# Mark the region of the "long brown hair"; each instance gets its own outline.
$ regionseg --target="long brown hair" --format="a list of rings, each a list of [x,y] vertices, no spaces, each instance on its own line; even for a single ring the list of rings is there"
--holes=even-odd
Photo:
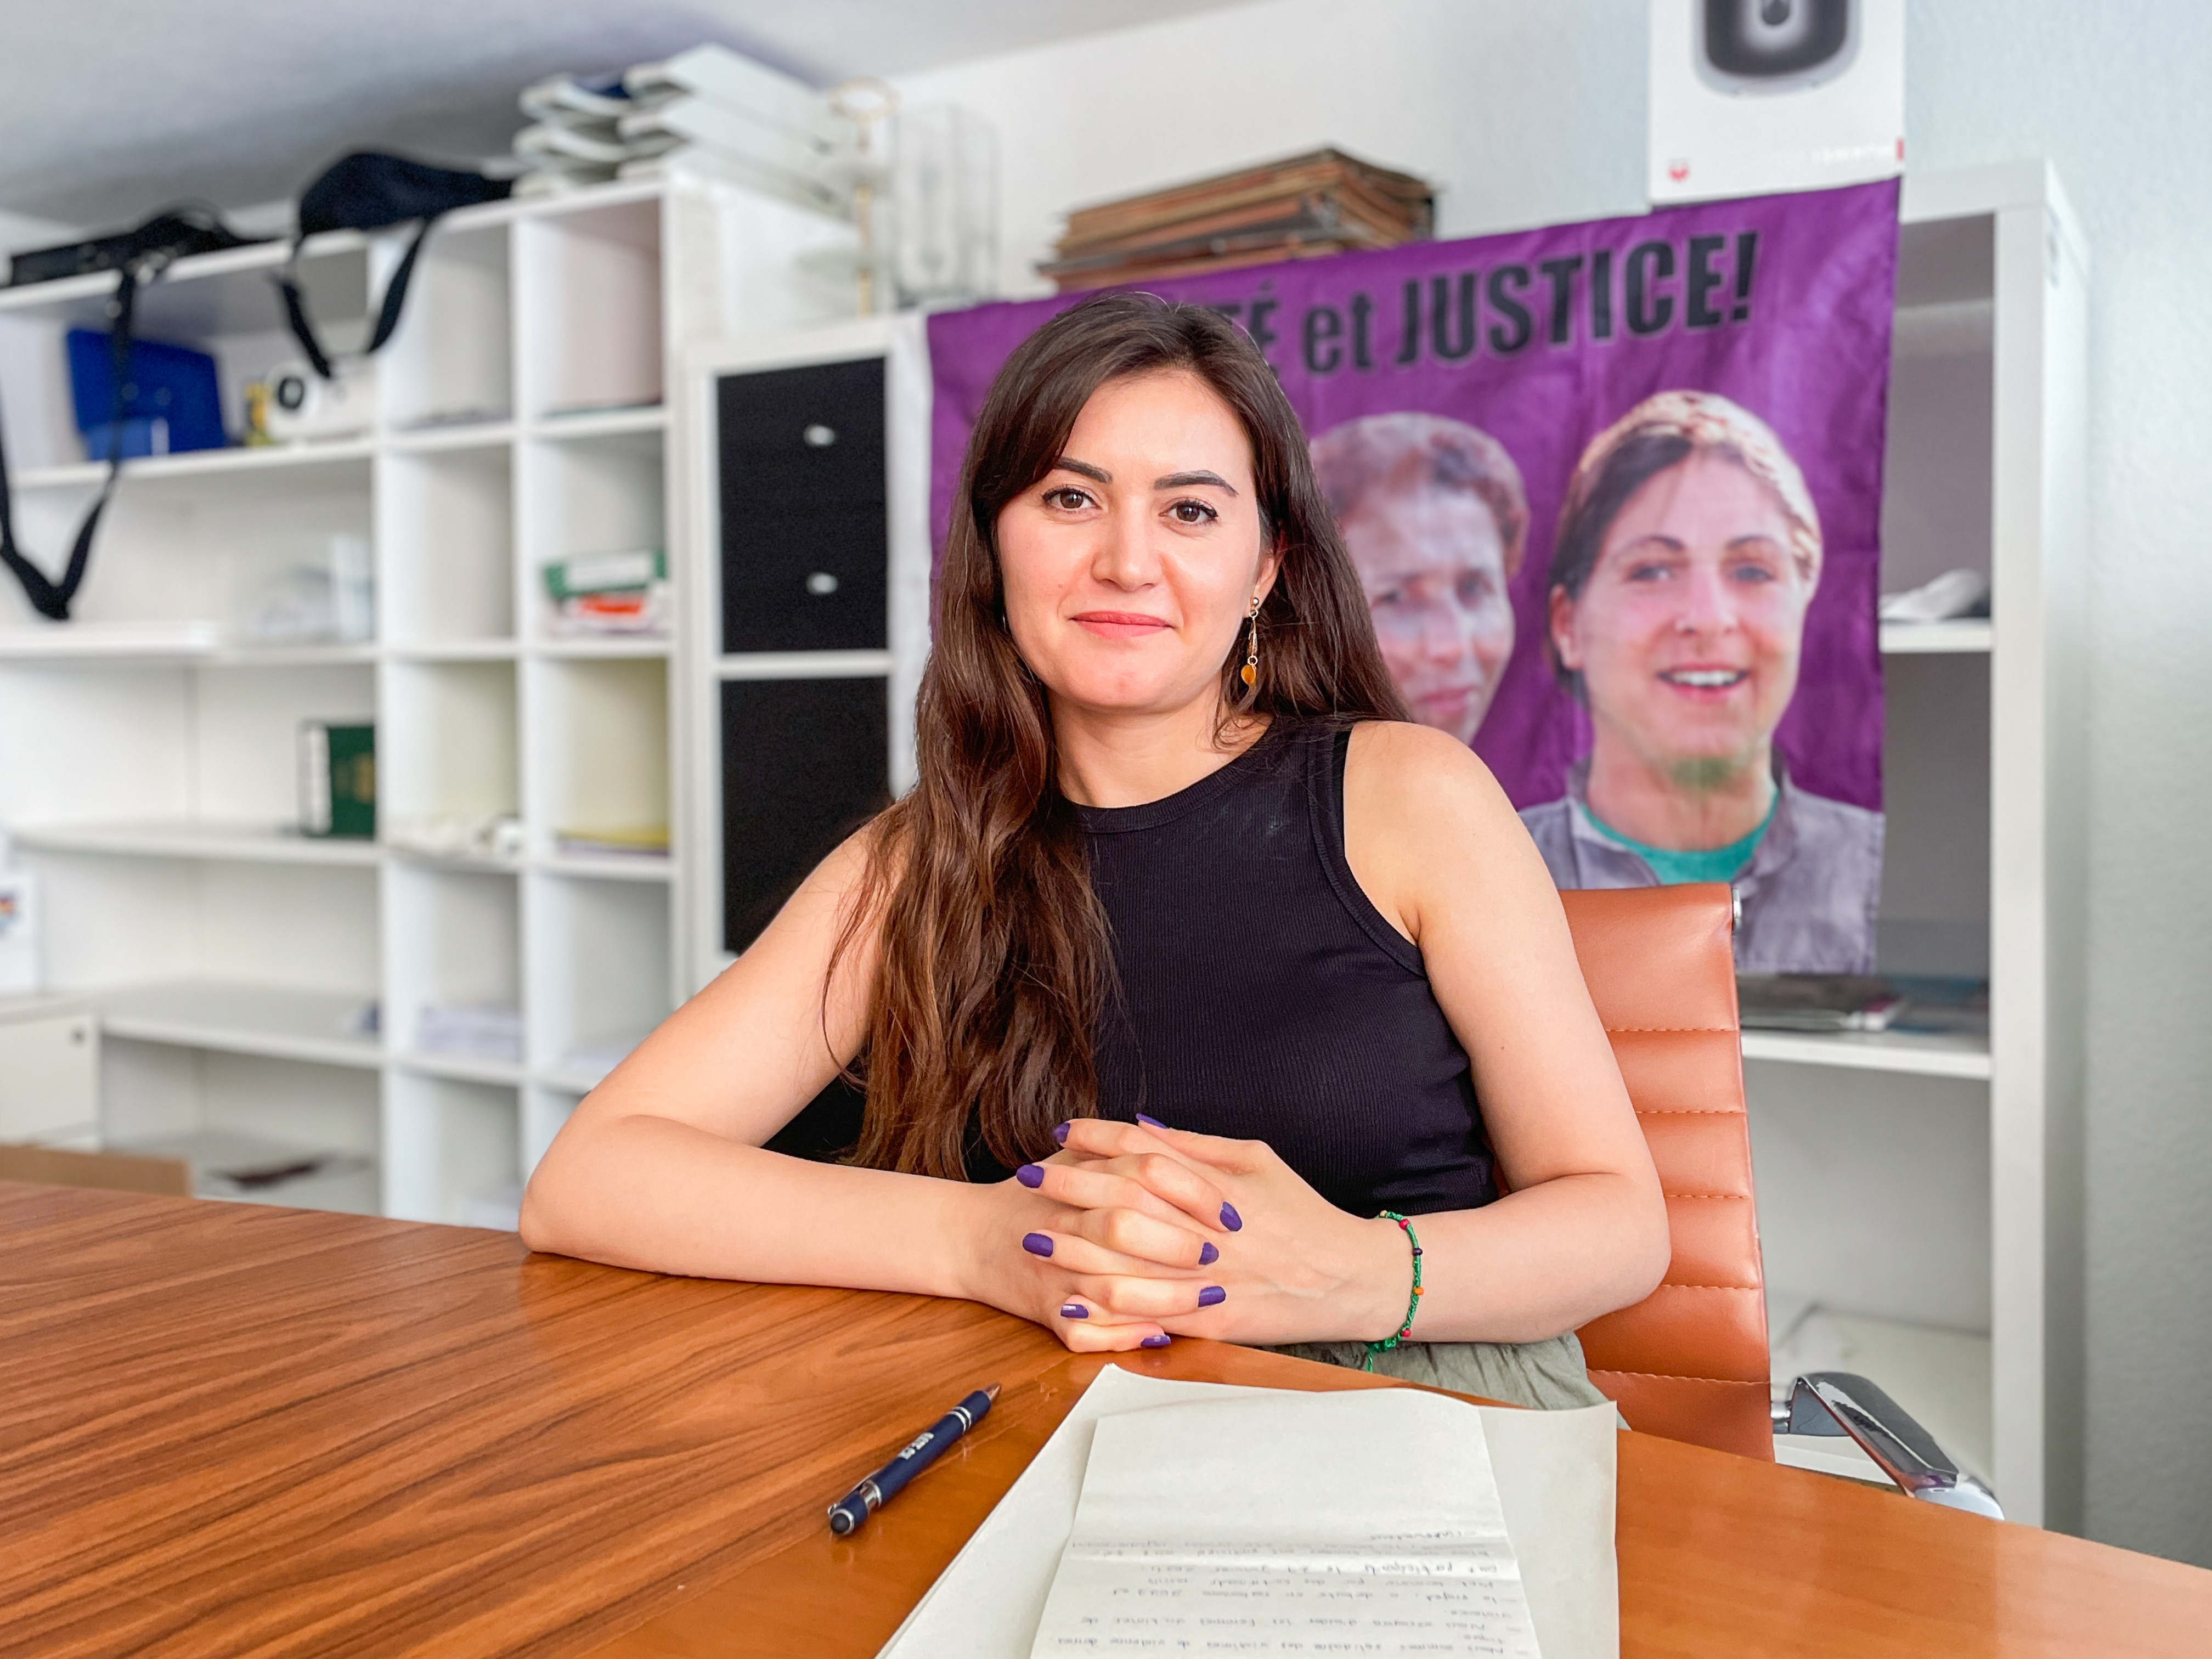
[[[1079,815],[1060,789],[1046,690],[1019,654],[1006,625],[996,526],[1003,507],[1052,470],[1084,405],[1102,386],[1129,376],[1180,370],[1203,380],[1238,417],[1252,446],[1261,535],[1281,552],[1280,573],[1260,613],[1261,675],[1249,702],[1242,687],[1243,634],[1221,666],[1222,708],[1282,716],[1406,719],[1404,708],[1384,669],[1358,576],[1318,489],[1301,426],[1267,364],[1246,335],[1212,310],[1126,292],[1094,297],[1054,318],[1016,349],[994,381],[971,436],[936,593],[936,636],[918,697],[918,785],[871,825],[868,865],[840,933],[842,958],[867,917],[880,916],[881,939],[863,1061],[867,1103],[856,1163],[959,1179],[974,1138],[1002,1165],[1049,1153],[1055,1123],[1097,1110],[1093,1022],[1115,984],[1108,927],[1090,884]]]

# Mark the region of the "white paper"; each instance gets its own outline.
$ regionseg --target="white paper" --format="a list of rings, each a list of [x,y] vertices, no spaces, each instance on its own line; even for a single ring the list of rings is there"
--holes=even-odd
[[[1268,1397],[1163,1407],[1105,1418],[1097,1425],[1075,1520],[1031,1653],[1038,1659],[1109,1651],[1279,1656],[1345,1650],[1389,1659],[1443,1653],[1534,1659],[1538,1649],[1478,1413],[1472,1405],[1414,1389],[1318,1394],[1281,1392]]]
[[[879,1659],[1022,1659],[1031,1651],[1059,1559],[1073,1530],[1096,1425],[1104,1417],[1170,1404],[1270,1396],[1280,1391],[1143,1377],[1109,1365],[1102,1370],[1024,1473],[883,1650]],[[1550,1413],[1479,1407],[1510,1537],[1519,1559],[1522,1584],[1545,1659],[1618,1659],[1619,1635],[1614,1527],[1616,1418],[1610,1406]]]

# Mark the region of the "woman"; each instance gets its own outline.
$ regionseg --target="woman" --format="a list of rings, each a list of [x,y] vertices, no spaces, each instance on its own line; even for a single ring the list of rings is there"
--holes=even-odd
[[[1798,468],[1764,421],[1716,394],[1674,391],[1650,398],[1589,446],[1568,488],[1551,566],[1549,641],[1557,675],[1589,711],[1593,746],[1570,775],[1567,795],[1522,815],[1560,887],[1620,887],[1690,881],[1733,881],[1743,902],[1736,957],[1745,971],[1870,972],[1882,842],[1881,815],[1796,788],[1773,749],[1774,732],[1796,689],[1806,613],[1820,580],[1823,548],[1818,517]]]
[[[817,869],[744,956],[659,1030],[579,1108],[532,1178],[522,1225],[532,1246],[666,1272],[966,1297],[1036,1321],[1078,1351],[1158,1346],[1182,1334],[1316,1349],[1355,1362],[1412,1322],[1390,1364],[1545,1404],[1595,1401],[1570,1331],[1650,1292],[1668,1256],[1660,1190],[1540,860],[1481,763],[1451,738],[1402,723],[1292,411],[1249,340],[1207,310],[1115,295],[1063,313],[1013,354],[980,414],[945,555],[936,642],[919,701],[919,784]],[[857,1056],[868,1093],[860,1145],[846,1165],[812,1164],[763,1150],[779,1126]],[[1387,1208],[1413,1218],[1426,1292],[1409,1315],[1413,1256]]]
[[[1502,445],[1485,432],[1457,421],[1413,410],[1354,419],[1324,434],[1312,445],[1316,475],[1360,575],[1387,670],[1417,720],[1471,744],[1498,688],[1515,644],[1515,621],[1509,586],[1520,567],[1529,515],[1519,469]]]

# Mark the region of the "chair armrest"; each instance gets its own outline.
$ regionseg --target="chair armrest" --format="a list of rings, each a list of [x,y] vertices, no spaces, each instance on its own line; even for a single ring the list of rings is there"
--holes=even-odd
[[[2002,1520],[1997,1499],[1984,1483],[1960,1469],[1921,1425],[1869,1380],[1850,1373],[1823,1371],[1797,1376],[1786,1405],[1778,1401],[1772,1409],[1776,1433],[1850,1437],[1899,1488],[1912,1498]]]

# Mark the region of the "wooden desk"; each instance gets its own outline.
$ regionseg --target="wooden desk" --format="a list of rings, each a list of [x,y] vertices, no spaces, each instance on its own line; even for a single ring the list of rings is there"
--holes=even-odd
[[[600,1656],[604,1659],[872,1655],[1097,1371],[1026,1324],[963,1303],[665,1279],[528,1255],[510,1235],[243,1206],[0,1184],[0,1655],[76,1656]],[[1620,1555],[1626,1655],[2200,1654],[2212,1624],[2212,1572],[1934,1509],[1827,1479],[1631,1434],[1621,1441]],[[995,1378],[1006,1390],[987,1425],[852,1540],[832,1540],[822,1520],[826,1502],[970,1387]],[[1188,1340],[1125,1363],[1158,1375],[1311,1388],[1381,1386],[1374,1378]]]

